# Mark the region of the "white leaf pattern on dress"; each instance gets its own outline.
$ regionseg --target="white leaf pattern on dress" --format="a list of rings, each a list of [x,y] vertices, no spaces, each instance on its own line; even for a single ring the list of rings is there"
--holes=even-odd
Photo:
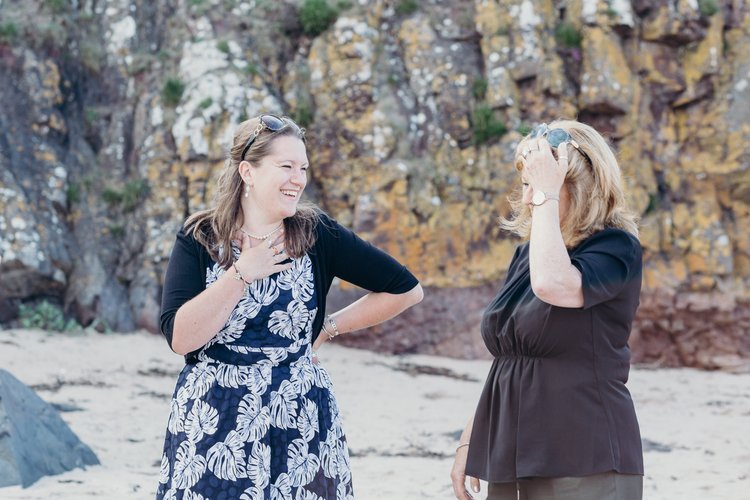
[[[316,474],[320,465],[320,461],[317,456],[308,452],[308,445],[306,441],[302,439],[294,439],[290,444],[288,450],[287,467],[291,486],[300,486],[308,484],[312,481]]]
[[[203,456],[196,454],[196,447],[194,443],[190,441],[182,441],[179,446],[176,455],[172,481],[173,486],[177,489],[184,489],[193,487],[195,485],[206,470],[206,461]]]
[[[221,479],[227,479],[233,481],[245,476],[245,453],[243,447],[244,442],[236,431],[230,431],[224,441],[215,443],[208,451],[207,456],[208,467],[214,475]]]
[[[247,465],[247,477],[251,479],[259,488],[264,488],[270,483],[270,469],[271,451],[270,447],[259,441],[255,441],[253,445]]]
[[[296,387],[297,393],[303,395],[307,394],[312,387],[315,379],[315,372],[313,368],[313,364],[308,356],[303,356],[290,364],[290,380]]]
[[[329,478],[336,478],[338,474],[338,463],[339,453],[338,448],[344,444],[333,434],[329,430],[326,440],[320,443],[320,452],[321,464],[324,475]]]
[[[197,400],[194,403],[186,419],[184,428],[189,440],[196,442],[200,441],[204,435],[211,435],[216,432],[218,424],[218,411],[202,400]]]
[[[184,387],[186,388],[189,399],[195,399],[202,398],[209,390],[215,379],[216,372],[216,368],[214,365],[207,362],[198,362],[193,368],[187,376]]]
[[[225,271],[218,263],[214,263],[211,267],[206,268],[206,288],[212,284],[216,281],[222,276]]]
[[[331,389],[333,384],[327,371],[322,365],[318,364],[319,365],[313,365],[313,369],[315,373],[314,381],[314,385],[323,389]]]
[[[184,420],[186,412],[186,402],[176,397],[171,400],[170,407],[170,412],[167,427],[169,433],[176,434],[184,429]]]
[[[281,473],[277,478],[276,482],[271,485],[271,500],[292,500],[291,493],[291,486],[289,476],[285,473]]]
[[[190,490],[185,490],[182,500],[206,500],[204,496],[198,493],[194,492]]]
[[[217,344],[228,344],[235,341],[241,337],[245,329],[247,318],[240,306],[233,310],[222,328],[208,345]]]
[[[264,492],[263,488],[259,488],[258,486],[252,486],[244,491],[240,496],[240,500],[264,500]]]
[[[293,299],[288,305],[286,311],[278,310],[272,312],[268,323],[268,327],[271,332],[282,337],[297,340],[300,338],[300,333],[304,331],[309,319],[309,311],[304,304]]]
[[[299,488],[296,495],[295,500],[326,500],[313,492],[306,490],[303,488]]]
[[[238,388],[242,386],[247,386],[249,381],[250,381],[252,372],[251,367],[225,363],[221,363],[217,368],[216,375],[216,382],[221,386],[227,388]]]
[[[338,484],[336,500],[354,500],[354,495],[347,492],[347,484],[342,482]]]
[[[294,385],[287,380],[283,380],[279,387],[278,391],[273,391],[271,394],[270,406],[272,421],[272,425],[279,428],[287,429],[295,426],[295,421],[297,413],[297,406],[296,395],[294,389]]]
[[[291,268],[279,274],[278,280],[278,286],[283,289],[292,291],[292,295],[296,301],[307,302],[313,297],[314,285],[311,260],[306,254],[303,258],[294,260]]]
[[[174,488],[169,489],[162,498],[162,500],[177,500],[176,491],[177,490],[173,487]]]
[[[348,448],[343,441],[339,440],[340,445],[338,448],[339,455],[337,459],[338,476],[342,482],[347,483],[351,483],[351,469]]]
[[[247,318],[254,318],[263,306],[267,306],[273,303],[279,296],[279,291],[277,286],[277,282],[270,277],[266,277],[262,279],[253,281],[248,288],[248,294],[238,303],[238,308],[242,309]]]
[[[268,406],[263,406],[260,396],[252,393],[247,393],[239,403],[237,419],[237,431],[240,435],[243,441],[255,441],[261,439],[268,431],[271,421],[271,416]]]
[[[319,432],[318,411],[317,405],[312,400],[302,397],[300,400],[300,409],[297,421],[297,427],[303,439],[308,442],[312,441],[315,436],[315,434]]]
[[[166,484],[169,479],[170,467],[170,463],[165,452],[162,457],[160,469],[159,482],[161,484]]]

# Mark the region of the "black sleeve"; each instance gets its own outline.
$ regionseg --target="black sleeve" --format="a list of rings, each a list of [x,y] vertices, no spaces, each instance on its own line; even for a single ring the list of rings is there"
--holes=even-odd
[[[170,257],[165,277],[162,298],[160,321],[160,328],[171,348],[174,320],[177,310],[185,303],[200,293],[206,288],[201,267],[200,246],[194,239],[185,234],[182,227],[177,234],[176,241]]]
[[[326,229],[331,239],[328,249],[331,254],[328,259],[334,276],[360,287],[373,292],[384,292],[394,294],[402,294],[414,288],[419,282],[408,269],[382,250],[363,240],[352,231],[342,226],[332,219],[326,218]]]
[[[578,268],[581,273],[585,309],[617,297],[631,278],[640,272],[642,264],[642,251],[639,241],[633,236],[626,232],[619,229],[606,229],[593,235],[581,244],[581,246],[571,257],[572,264]]]

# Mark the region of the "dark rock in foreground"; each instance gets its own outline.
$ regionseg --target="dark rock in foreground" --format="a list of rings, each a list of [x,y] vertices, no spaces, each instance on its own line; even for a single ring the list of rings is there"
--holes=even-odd
[[[57,411],[34,392],[5,370],[0,369],[0,487],[20,484],[26,488],[43,476],[59,474],[80,467],[99,464],[99,460],[89,447],[82,443],[59,416]]]

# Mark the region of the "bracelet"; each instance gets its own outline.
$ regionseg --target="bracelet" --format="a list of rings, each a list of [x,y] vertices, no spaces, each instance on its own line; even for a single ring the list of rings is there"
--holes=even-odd
[[[336,336],[340,335],[340,331],[339,331],[336,323],[333,318],[329,315],[326,315],[324,322],[324,326],[325,324],[325,320],[329,322],[334,332],[333,335],[327,332],[330,338],[336,337]]]
[[[468,447],[470,443],[461,443],[463,444],[459,444],[459,445],[456,449],[456,453],[463,447]]]
[[[244,278],[239,270],[236,265],[236,263],[233,263],[232,265],[235,271],[235,274],[233,278],[238,281],[242,281],[244,284],[246,289],[250,284]]]
[[[326,327],[325,323],[325,319],[324,322],[322,326],[322,332],[326,334],[328,336],[329,340],[334,340],[332,339],[336,336],[332,334],[331,334]]]

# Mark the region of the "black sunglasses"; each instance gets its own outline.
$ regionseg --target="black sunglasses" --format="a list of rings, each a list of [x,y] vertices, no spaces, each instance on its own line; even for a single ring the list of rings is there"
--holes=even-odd
[[[245,155],[254,142],[263,130],[269,130],[275,133],[291,125],[296,126],[291,120],[285,117],[279,117],[275,115],[268,114],[260,115],[259,124],[249,138],[241,153],[240,161],[244,160]]]
[[[550,146],[556,149],[564,142],[567,142],[577,150],[591,163],[591,161],[587,154],[581,149],[579,145],[568,132],[561,128],[549,129],[546,123],[543,123],[534,127],[529,135],[530,138],[534,138],[545,137]]]

